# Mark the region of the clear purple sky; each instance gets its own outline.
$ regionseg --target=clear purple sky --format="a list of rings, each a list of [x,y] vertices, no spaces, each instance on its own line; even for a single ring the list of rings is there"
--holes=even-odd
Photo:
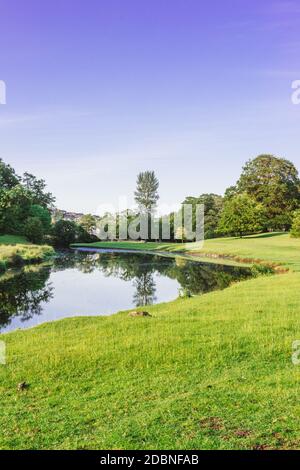
[[[0,0],[0,78],[7,84],[7,105],[0,107],[0,156],[15,167],[19,173],[27,170],[46,179],[50,190],[56,195],[58,207],[73,210],[95,212],[101,202],[115,202],[118,195],[132,196],[137,172],[147,169],[155,170],[161,182],[161,198],[163,202],[179,202],[186,196],[209,192],[223,193],[226,187],[235,182],[245,161],[261,153],[272,153],[291,159],[300,169],[300,107],[291,104],[291,82],[300,78],[300,2],[276,0],[148,0]]]

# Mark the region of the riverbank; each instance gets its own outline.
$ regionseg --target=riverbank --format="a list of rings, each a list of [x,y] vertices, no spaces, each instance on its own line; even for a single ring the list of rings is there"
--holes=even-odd
[[[260,263],[273,266],[279,266],[285,269],[290,269],[294,271],[300,271],[300,239],[293,239],[286,233],[269,233],[239,238],[234,237],[211,239],[205,240],[203,244],[199,243],[149,243],[125,241],[123,242],[99,242],[88,244],[75,244],[71,246],[75,247],[78,246],[83,247],[108,248],[132,250],[147,251],[162,251],[174,253],[179,252],[192,255],[196,258],[200,258],[205,256],[217,260],[219,257],[221,263],[226,259],[241,263]]]
[[[300,303],[299,292],[300,272],[292,272],[291,265],[297,267],[298,261],[294,255],[294,240],[290,243],[284,234],[266,240],[259,246],[259,239],[245,240],[248,247],[253,243],[251,258],[258,259],[263,250],[273,263],[281,257],[283,266],[290,266],[290,273],[278,276],[263,276],[236,284],[222,291],[217,291],[200,296],[152,306],[145,309],[153,316],[148,318],[130,318],[126,311],[109,317],[75,318],[42,325],[30,330],[18,331],[0,336],[5,341],[7,350],[7,364],[0,367],[0,449],[11,449],[117,449],[268,449],[300,448],[299,416],[300,369],[292,364],[292,343],[300,338]],[[213,240],[216,246],[227,245],[227,253],[236,253],[243,240]],[[19,392],[16,385],[24,381],[30,385],[26,390]]]
[[[54,250],[52,247],[45,245],[34,245],[29,243],[24,237],[7,235],[3,236],[0,236],[0,274],[5,272],[9,268],[19,267],[23,265],[37,263],[45,261],[54,254]]]

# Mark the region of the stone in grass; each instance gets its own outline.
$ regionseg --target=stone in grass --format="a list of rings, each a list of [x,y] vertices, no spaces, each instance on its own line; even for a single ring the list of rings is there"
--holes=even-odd
[[[26,382],[22,382],[18,384],[17,389],[19,391],[23,391],[29,388],[29,384],[26,383]]]
[[[132,311],[134,312],[130,312],[128,316],[131,317],[150,317],[153,316],[148,313],[149,312],[143,311]]]

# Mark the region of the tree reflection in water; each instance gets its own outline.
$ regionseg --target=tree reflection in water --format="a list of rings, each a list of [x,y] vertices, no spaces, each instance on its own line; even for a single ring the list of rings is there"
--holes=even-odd
[[[55,294],[48,278],[52,272],[74,269],[88,275],[96,270],[101,272],[105,277],[114,277],[132,283],[135,289],[133,301],[137,307],[153,304],[156,300],[156,284],[155,275],[161,275],[177,281],[180,286],[180,291],[188,295],[197,295],[214,290],[224,288],[234,281],[251,276],[251,269],[213,264],[194,262],[178,257],[174,258],[140,253],[108,252],[103,250],[99,252],[71,251],[62,252],[54,259],[51,267],[32,267],[15,274],[7,273],[0,277],[0,328],[10,323],[11,319],[16,316],[20,317],[21,321],[25,321],[36,315],[42,315],[43,305],[51,300]]]
[[[0,278],[0,327],[6,326],[14,316],[19,316],[21,321],[26,321],[36,315],[42,315],[42,302],[48,302],[54,295],[51,283],[47,282],[49,278],[51,269],[50,267],[32,267],[23,270],[17,273],[7,273]]]
[[[155,282],[153,278],[153,274],[148,272],[149,273],[143,273],[140,277],[133,280],[136,291],[133,297],[133,301],[136,307],[144,306],[153,304],[156,300],[155,294],[156,290],[156,286]]]

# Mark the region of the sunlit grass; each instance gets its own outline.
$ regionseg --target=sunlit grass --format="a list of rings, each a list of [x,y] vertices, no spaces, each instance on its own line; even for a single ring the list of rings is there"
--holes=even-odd
[[[265,446],[276,448],[300,447],[300,435],[297,417],[300,411],[299,398],[300,369],[291,364],[292,341],[300,338],[300,300],[298,295],[300,274],[292,274],[260,278],[242,282],[224,290],[189,299],[147,307],[153,318],[130,318],[124,313],[108,317],[67,319],[25,331],[19,331],[0,337],[7,342],[8,361],[6,366],[0,366],[0,417],[1,423],[0,448],[118,448],[143,448],[226,449]],[[25,381],[30,385],[27,391],[17,392],[17,383]]]
[[[45,245],[34,245],[30,244],[25,238],[16,236],[2,236],[0,239],[0,273],[5,271],[7,268],[12,267],[22,266],[24,264],[31,263],[40,262],[46,259],[50,256],[53,255],[54,251],[52,247]]]
[[[227,289],[145,308],[153,316],[149,318],[129,318],[126,311],[109,317],[75,318],[47,324],[28,330],[22,330],[0,336],[7,344],[7,365],[0,368],[0,448],[7,449],[91,449],[211,449],[300,448],[299,415],[300,369],[292,364],[292,342],[300,338],[300,273],[292,271],[283,275],[260,277],[235,284]],[[289,239],[287,234],[269,238],[222,239],[207,241],[204,249],[221,254],[280,262],[297,270],[299,263],[298,241]],[[24,381],[30,385],[24,392],[17,391],[17,384]],[[148,249],[147,244],[138,244],[138,249]]]

